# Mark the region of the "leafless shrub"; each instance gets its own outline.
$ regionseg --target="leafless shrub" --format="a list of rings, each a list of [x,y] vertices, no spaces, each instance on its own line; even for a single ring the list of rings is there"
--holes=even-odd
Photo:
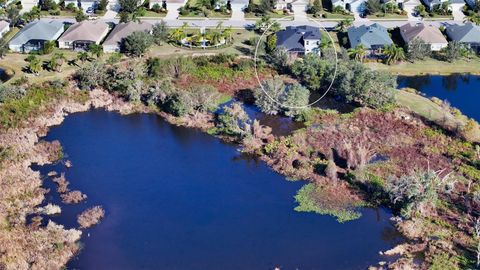
[[[77,217],[77,221],[80,226],[81,230],[82,229],[88,228],[100,222],[100,220],[104,217],[105,213],[104,209],[100,206],[95,206],[93,207],[88,209],[83,212]]]
[[[76,204],[86,199],[88,197],[80,191],[76,190],[75,191],[71,191],[60,195],[63,203],[70,204]]]
[[[61,193],[65,193],[69,191],[68,184],[69,186],[69,182],[65,179],[65,174],[63,173],[58,177],[54,178],[51,180],[57,184],[57,192]]]
[[[335,181],[338,180],[337,169],[337,167],[335,163],[332,159],[330,159],[327,164],[325,171],[326,176]]]

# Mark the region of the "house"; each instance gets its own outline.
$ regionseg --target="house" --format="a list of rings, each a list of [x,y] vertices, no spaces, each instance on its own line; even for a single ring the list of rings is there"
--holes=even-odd
[[[121,50],[121,46],[124,38],[128,37],[131,33],[138,31],[151,32],[152,28],[152,24],[145,22],[138,23],[134,22],[130,22],[126,23],[121,23],[117,25],[107,37],[103,44],[103,48],[104,52],[118,52]]]
[[[366,0],[332,0],[332,8],[338,7],[342,7],[343,9],[348,11],[353,12],[363,13],[365,9],[365,6]]]
[[[6,33],[10,31],[10,27],[8,22],[6,21],[0,21],[0,38],[2,38]]]
[[[439,29],[431,25],[427,25],[422,23],[408,23],[400,27],[400,33],[403,39],[407,44],[415,39],[419,39],[426,43],[430,45],[432,51],[439,51],[443,48],[447,47],[448,43],[446,39],[443,35]]]
[[[449,2],[449,0],[422,0],[423,4],[427,7],[427,9],[431,11],[436,5],[440,5],[445,2]]]
[[[106,22],[100,21],[83,21],[78,23],[74,24],[68,28],[65,32],[58,40],[59,48],[65,49],[82,50],[86,50],[90,44],[100,44],[102,40],[106,37],[109,31],[109,26]]]
[[[459,42],[466,45],[471,48],[478,53],[480,53],[480,26],[475,25],[471,23],[469,23],[462,25],[457,24],[446,26],[446,34],[450,40]]]
[[[289,26],[284,30],[277,32],[276,35],[277,40],[276,43],[277,48],[284,48],[288,52],[292,54],[298,54],[303,55],[309,53],[320,53],[319,46],[318,46],[321,40],[321,34],[319,28],[317,27],[302,25],[304,26]]]
[[[97,6],[98,5],[98,1],[96,0],[79,0],[78,3],[78,7],[82,9],[85,13],[93,13]]]
[[[162,7],[165,5],[167,10],[178,10],[178,9],[186,4],[187,0],[150,0],[149,5],[150,10],[153,6],[153,5],[158,4]]]
[[[63,22],[57,21],[51,21],[39,20],[30,23],[20,30],[13,38],[9,43],[9,47],[12,51],[16,52],[20,52],[27,53],[33,51],[38,51],[42,49],[46,41],[53,41],[57,40],[60,35],[64,32],[64,26]]]
[[[355,48],[359,45],[363,45],[370,53],[383,49],[387,45],[394,44],[386,28],[377,23],[370,25],[362,25],[357,27],[353,26],[348,29],[348,36],[351,48]]]

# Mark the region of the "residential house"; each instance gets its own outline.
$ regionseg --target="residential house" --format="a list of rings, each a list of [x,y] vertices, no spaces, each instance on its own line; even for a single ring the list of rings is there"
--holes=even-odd
[[[419,39],[426,43],[430,45],[432,51],[439,51],[443,48],[447,47],[448,43],[446,39],[438,28],[434,27],[434,26],[421,23],[408,23],[400,27],[400,33],[403,39],[407,44],[415,39]]]
[[[436,5],[440,5],[445,2],[449,2],[449,0],[421,0],[425,6],[426,6],[428,10],[432,10]]]
[[[10,27],[8,22],[6,21],[0,21],[0,38],[2,38],[6,33],[10,31]]]
[[[365,6],[366,0],[332,0],[332,6],[333,8],[337,7],[341,7],[345,10],[352,12],[361,13],[363,13],[365,9]]]
[[[387,45],[393,44],[393,42],[387,30],[388,29],[377,23],[370,25],[362,25],[357,27],[353,26],[348,29],[348,36],[351,48],[354,48],[362,44],[371,54],[377,52],[382,49]]]
[[[59,47],[63,49],[84,50],[88,49],[90,44],[100,44],[102,40],[106,37],[109,31],[109,26],[106,22],[100,21],[83,21],[78,23],[74,24],[68,28],[62,36],[58,39]]]
[[[151,32],[152,28],[152,24],[145,22],[138,23],[134,22],[129,22],[127,23],[121,23],[115,26],[115,27],[105,40],[103,44],[103,48],[104,52],[120,52],[123,40],[134,32],[140,31],[147,32]]]
[[[289,26],[284,30],[277,32],[276,35],[277,40],[276,43],[277,48],[284,48],[287,52],[291,54],[302,55],[309,53],[320,53],[319,45],[321,40],[321,34],[319,28],[317,27],[302,25],[304,26]]]
[[[187,0],[150,0],[149,5],[150,10],[153,6],[153,5],[158,4],[161,6],[166,5],[166,9],[169,10],[178,10],[178,9],[186,4]]]
[[[446,26],[446,34],[450,40],[459,42],[466,45],[471,48],[478,53],[480,53],[480,26],[475,25],[471,23],[469,23],[462,25],[457,24]]]
[[[96,0],[79,0],[78,3],[78,7],[82,9],[86,14],[88,12],[86,11],[90,11],[93,12],[96,8],[98,4],[98,1]]]
[[[60,35],[64,32],[64,26],[63,22],[59,21],[51,21],[39,20],[30,23],[20,30],[13,38],[9,43],[9,47],[12,51],[16,52],[20,52],[27,53],[33,51],[38,51],[42,49],[46,41],[53,41],[57,40]]]

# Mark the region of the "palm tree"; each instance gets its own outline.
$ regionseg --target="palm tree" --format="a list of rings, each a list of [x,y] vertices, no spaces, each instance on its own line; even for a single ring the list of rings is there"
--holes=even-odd
[[[103,48],[102,46],[95,43],[93,43],[89,45],[88,50],[90,53],[98,59],[99,58],[103,55]]]
[[[89,56],[87,52],[79,52],[77,55],[77,59],[81,61],[82,63],[82,64],[86,62],[89,58]]]
[[[231,42],[233,38],[232,37],[232,33],[233,31],[231,26],[229,27],[224,29],[222,33],[223,38],[225,38],[226,42],[229,43]]]
[[[189,24],[184,23],[182,27],[174,29],[170,34],[170,36],[169,38],[179,43],[182,42],[180,41],[186,37],[186,33],[185,30],[188,25]]]
[[[396,63],[396,62],[404,60],[406,57],[403,48],[396,46],[398,45],[393,44],[391,45],[386,45],[384,48],[384,55],[387,57],[385,61],[387,63],[386,64],[390,65],[392,63]]]
[[[218,45],[223,37],[222,33],[221,33],[217,31],[214,31],[210,33],[208,37],[209,40],[211,45],[215,46]]]
[[[366,48],[362,45],[364,44],[360,44],[355,47],[356,48],[351,48],[347,50],[348,55],[356,60],[356,61],[363,62],[364,59],[366,55]]]
[[[62,52],[58,52],[56,53],[55,53],[51,60],[50,60],[48,64],[49,68],[56,71],[61,72],[61,68],[64,63],[66,59],[66,58]]]
[[[343,32],[345,32],[347,29],[348,28],[353,24],[353,20],[349,18],[342,20],[337,24],[337,27],[338,31]]]
[[[37,76],[41,69],[41,62],[39,58],[35,56],[31,56],[33,57],[29,57],[28,62],[29,62],[28,67],[29,71]]]

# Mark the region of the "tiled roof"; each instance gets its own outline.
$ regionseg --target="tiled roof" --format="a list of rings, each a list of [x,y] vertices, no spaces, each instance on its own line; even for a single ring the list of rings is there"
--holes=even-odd
[[[351,47],[353,48],[359,45],[359,44],[363,44],[367,49],[371,49],[375,45],[387,45],[394,44],[386,28],[376,23],[373,24],[368,26],[366,25],[362,25],[358,27],[350,27],[348,30],[348,35]]]
[[[457,24],[451,25],[446,28],[446,32],[450,39],[455,41],[469,43],[480,43],[480,27],[471,23],[468,23],[464,25],[459,25]]]
[[[284,30],[277,32],[277,44],[276,42],[277,47],[284,47],[288,51],[303,51],[304,47],[303,40],[306,39],[321,40],[321,34],[319,28],[310,26],[303,25],[305,26],[289,26]]]
[[[35,21],[30,23],[20,30],[10,42],[10,44],[15,45],[22,45],[26,43],[30,40],[55,40],[58,36],[55,35],[64,28],[64,24],[59,21],[48,21],[41,20]]]

